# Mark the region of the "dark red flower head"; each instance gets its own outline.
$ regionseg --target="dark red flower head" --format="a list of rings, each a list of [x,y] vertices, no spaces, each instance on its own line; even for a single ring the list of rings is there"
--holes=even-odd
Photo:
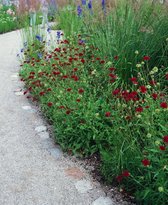
[[[106,117],[110,117],[111,113],[110,112],[106,112],[105,115]]]
[[[54,104],[52,102],[48,102],[47,106],[48,105],[50,107]]]
[[[78,91],[79,94],[82,94],[84,91],[84,89],[80,88]]]
[[[67,90],[69,93],[72,89],[73,88],[67,88]]]
[[[117,182],[121,183],[120,182],[122,181],[123,177],[122,175],[118,175],[116,178]]]
[[[68,115],[72,112],[69,110],[67,110],[66,113]]]
[[[168,80],[168,73],[166,73],[165,76],[166,80]]]
[[[167,149],[166,148],[165,146],[160,146],[159,149],[163,151]]]
[[[164,136],[163,139],[164,143],[168,143],[168,136]]]
[[[158,94],[157,93],[154,93],[153,92],[152,97],[155,101],[158,97]]]
[[[150,56],[144,56],[143,59],[145,61],[149,61],[150,60]]]
[[[123,171],[122,176],[125,177],[129,177],[130,176],[130,172],[128,170],[124,170],[126,171]]]
[[[119,94],[121,90],[120,89],[117,89],[113,90],[112,94],[114,95],[118,95]]]
[[[83,60],[82,58],[81,61],[84,65],[85,62],[84,58]]]
[[[117,60],[119,59],[119,56],[114,56],[114,59]]]
[[[136,110],[136,112],[143,112],[143,108],[141,107],[137,107]]]
[[[147,88],[144,86],[140,86],[139,89],[141,93],[145,94],[147,92]]]
[[[166,102],[161,102],[160,105],[161,108],[168,108],[168,106]]]
[[[144,166],[149,166],[150,165],[150,161],[148,159],[144,159],[143,158],[142,163]]]

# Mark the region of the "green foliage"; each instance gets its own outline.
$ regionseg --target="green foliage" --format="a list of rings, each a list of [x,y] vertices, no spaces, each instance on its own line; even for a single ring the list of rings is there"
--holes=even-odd
[[[28,42],[28,46],[24,50],[25,57],[20,73],[21,79],[26,85],[25,95],[34,101],[38,101],[46,116],[54,126],[55,139],[65,151],[70,151],[81,156],[87,156],[96,153],[101,157],[101,172],[108,183],[118,185],[124,192],[133,194],[139,204],[156,204],[164,205],[168,199],[168,105],[167,101],[168,85],[168,61],[167,57],[168,51],[167,14],[162,6],[147,3],[141,4],[132,4],[128,5],[128,1],[119,1],[110,14],[109,10],[105,15],[98,10],[91,15],[84,7],[82,17],[78,17],[73,6],[68,10],[59,11],[59,27],[65,31],[66,40],[58,40],[57,48],[49,53],[45,52],[45,43],[37,39],[38,30],[30,34],[26,32],[25,38]],[[39,52],[43,55],[39,58]]]
[[[9,6],[4,6],[0,5],[0,33],[4,33],[15,29],[17,28],[17,20],[15,12],[15,8],[12,6],[13,7]]]

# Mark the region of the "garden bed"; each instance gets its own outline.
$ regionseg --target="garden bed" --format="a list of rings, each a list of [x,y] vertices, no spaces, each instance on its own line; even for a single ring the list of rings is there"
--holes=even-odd
[[[117,5],[112,5],[105,10],[103,5],[101,16],[99,8],[94,11],[94,5],[87,5],[83,3],[77,10],[77,15],[73,7],[69,10],[63,10],[59,17],[60,25],[65,33],[57,32],[57,47],[51,52],[44,51],[45,43],[41,37],[37,36],[33,43],[24,48],[25,59],[21,66],[20,77],[26,86],[25,95],[33,101],[38,101],[46,116],[53,124],[56,142],[66,151],[77,155],[81,157],[100,156],[100,166],[101,174],[108,184],[112,184],[119,187],[124,192],[135,196],[137,203],[144,204],[165,204],[168,198],[168,123],[168,95],[168,33],[167,14],[163,6],[150,4],[130,4],[124,3]]]

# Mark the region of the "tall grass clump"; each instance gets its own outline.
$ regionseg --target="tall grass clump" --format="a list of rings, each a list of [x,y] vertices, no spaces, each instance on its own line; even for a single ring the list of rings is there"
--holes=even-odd
[[[148,55],[152,57],[152,59],[146,69],[148,71],[156,65],[162,67],[167,66],[168,64],[167,55],[168,57],[168,16],[167,9],[164,5],[158,4],[154,4],[149,1],[139,1],[139,3],[136,1],[131,1],[108,1],[110,2],[106,7],[106,11],[102,10],[100,2],[93,3],[93,14],[88,16],[89,12],[85,12],[85,8],[81,6],[83,11],[80,18],[77,19],[77,11],[75,16],[75,11],[71,12],[71,21],[68,21],[68,17],[61,11],[59,20],[60,24],[64,25],[64,16],[65,18],[65,22],[69,24],[69,28],[67,25],[63,26],[65,33],[70,34],[74,33],[74,29],[70,29],[71,23],[74,19],[74,25],[78,25],[76,32],[80,33],[80,30],[90,36],[90,40],[93,45],[99,47],[101,56],[107,56],[112,59],[117,55],[119,59],[118,64],[119,70],[119,74],[125,82],[134,72],[136,67],[135,61],[141,63],[142,59],[138,57]],[[139,54],[135,60],[134,56],[134,52],[138,52]]]

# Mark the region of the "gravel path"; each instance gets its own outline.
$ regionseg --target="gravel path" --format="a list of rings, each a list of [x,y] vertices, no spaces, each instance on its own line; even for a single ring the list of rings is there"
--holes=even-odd
[[[93,181],[86,171],[81,167],[73,162],[67,157],[65,157],[60,149],[49,137],[45,123],[39,115],[35,108],[30,104],[22,92],[23,85],[18,78],[18,70],[19,68],[16,56],[20,43],[19,38],[20,40],[19,32],[15,31],[6,34],[0,35],[0,204],[3,205],[110,205],[115,204],[111,199],[105,196],[105,194],[98,183]]]

